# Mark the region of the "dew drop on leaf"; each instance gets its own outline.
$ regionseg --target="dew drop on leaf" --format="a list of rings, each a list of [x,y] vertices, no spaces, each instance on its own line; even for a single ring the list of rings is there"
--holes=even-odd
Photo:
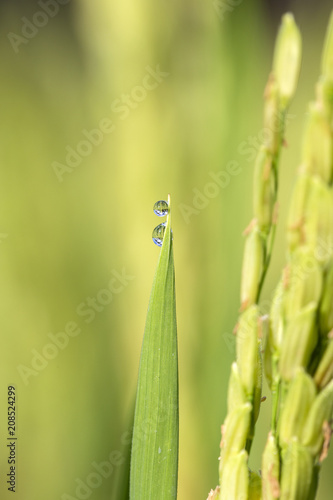
[[[164,222],[160,224],[153,230],[152,237],[153,241],[158,247],[162,246],[164,235],[165,234],[166,222]]]
[[[168,213],[168,205],[167,201],[162,200],[158,200],[154,205],[153,210],[156,215],[162,217],[167,215]]]

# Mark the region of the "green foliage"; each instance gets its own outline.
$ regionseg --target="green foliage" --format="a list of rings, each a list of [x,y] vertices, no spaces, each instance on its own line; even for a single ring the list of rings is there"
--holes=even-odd
[[[174,266],[170,208],[163,242],[151,293],[142,348],[139,372],[134,422],[130,480],[130,500],[174,500],[177,495],[178,455],[178,369]]]

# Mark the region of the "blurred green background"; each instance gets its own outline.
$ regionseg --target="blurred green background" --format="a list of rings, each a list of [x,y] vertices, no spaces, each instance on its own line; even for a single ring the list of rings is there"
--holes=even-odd
[[[59,1],[21,1],[0,1],[0,165],[0,296],[1,330],[0,369],[0,498],[11,498],[5,483],[8,471],[6,410],[7,385],[15,385],[17,394],[17,500],[120,499],[115,490],[128,466],[129,435],[142,337],[151,286],[159,251],[150,238],[157,220],[152,211],[153,202],[172,194],[180,369],[180,445],[179,500],[204,500],[217,483],[220,427],[226,413],[226,390],[230,365],[234,357],[233,329],[238,315],[240,274],[243,246],[242,232],[251,218],[252,158],[262,136],[262,95],[271,65],[274,39],[282,12],[292,10],[302,31],[304,54],[298,92],[289,113],[287,141],[281,164],[280,221],[274,256],[262,298],[269,301],[285,260],[285,220],[293,182],[300,155],[301,134],[308,100],[312,99],[319,70],[321,49],[331,2],[302,2],[190,1]],[[260,469],[260,456],[269,428],[270,400],[263,404],[250,463],[253,468]],[[331,499],[333,486],[333,453],[323,466],[318,500]],[[212,187],[212,173],[226,172],[230,161],[239,168],[224,187]],[[78,335],[60,334],[66,330]]]

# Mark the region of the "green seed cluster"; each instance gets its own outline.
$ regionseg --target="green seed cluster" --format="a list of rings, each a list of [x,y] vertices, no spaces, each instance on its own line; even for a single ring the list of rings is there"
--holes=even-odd
[[[299,32],[291,15],[284,16],[277,40],[272,71],[267,84],[265,94],[264,125],[269,134],[265,134],[266,140],[260,149],[255,162],[254,185],[254,217],[246,232],[241,287],[241,314],[238,321],[236,341],[236,360],[232,365],[228,393],[228,413],[222,428],[222,434],[220,464],[220,489],[210,493],[212,498],[217,498],[221,500],[238,499],[244,500],[261,498],[261,477],[248,469],[248,457],[253,439],[255,423],[258,417],[261,400],[262,367],[261,356],[262,323],[258,303],[261,289],[269,263],[275,234],[276,218],[276,203],[278,187],[278,164],[282,144],[288,106],[295,91],[299,72],[301,53],[301,41]]]
[[[302,160],[292,198],[288,220],[287,236],[288,242],[288,262],[276,291],[270,314],[270,325],[264,359],[265,371],[271,386],[274,400],[272,426],[263,457],[262,471],[263,499],[268,500],[279,499],[284,500],[305,499],[310,500],[315,498],[320,466],[327,454],[331,433],[331,421],[333,409],[333,186],[333,18],[332,14],[326,40],[322,62],[322,74],[317,85],[316,100],[309,107],[302,151]]]

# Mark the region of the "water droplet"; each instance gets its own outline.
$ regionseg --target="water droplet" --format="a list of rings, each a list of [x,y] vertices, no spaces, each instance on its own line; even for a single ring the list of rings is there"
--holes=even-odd
[[[162,200],[158,200],[154,205],[153,210],[156,215],[162,217],[167,215],[168,213],[168,205],[167,201]]]
[[[166,222],[164,222],[160,224],[153,230],[152,237],[153,241],[157,246],[161,247],[163,242],[164,234],[165,234]]]

